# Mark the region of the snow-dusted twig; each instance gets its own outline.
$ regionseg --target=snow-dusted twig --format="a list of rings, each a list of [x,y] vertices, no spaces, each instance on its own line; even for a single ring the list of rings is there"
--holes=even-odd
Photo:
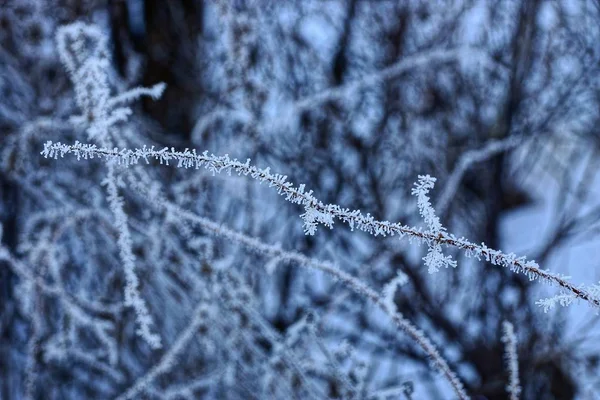
[[[153,148],[129,149],[118,149],[100,148],[95,145],[77,143],[69,145],[48,141],[41,152],[43,156],[56,159],[67,154],[73,154],[79,159],[87,159],[96,157],[114,161],[126,166],[138,163],[141,158],[147,163],[152,159],[159,160],[162,165],[176,160],[178,167],[198,169],[204,167],[214,174],[226,171],[229,175],[233,171],[240,175],[249,176],[274,188],[290,202],[304,206],[305,212],[302,216],[306,234],[315,234],[318,222],[332,229],[334,221],[338,219],[349,225],[352,230],[356,228],[375,236],[397,235],[402,238],[406,236],[421,243],[436,244],[462,249],[467,257],[482,259],[492,264],[509,268],[514,272],[520,272],[526,275],[530,280],[539,279],[548,283],[558,285],[576,299],[580,299],[596,307],[600,307],[600,299],[596,285],[589,288],[569,282],[564,276],[541,269],[535,261],[527,260],[512,253],[506,254],[498,250],[491,249],[484,244],[476,244],[464,238],[460,238],[444,231],[436,233],[397,223],[376,220],[369,214],[364,214],[359,210],[351,210],[335,204],[325,204],[312,195],[313,191],[306,191],[303,184],[296,187],[287,180],[287,176],[271,173],[269,168],[261,169],[251,165],[249,160],[241,162],[226,155],[220,156],[210,155],[206,152],[199,154],[194,150],[186,149],[182,152],[167,148],[157,150]]]
[[[402,286],[408,282],[408,276],[399,269],[396,276],[389,282],[385,286],[383,290],[383,298],[388,308],[394,313],[397,309],[394,300],[395,295],[398,288]]]
[[[118,123],[125,122],[132,113],[130,108],[116,106],[131,102],[143,96],[149,96],[155,99],[161,96],[165,88],[165,83],[159,83],[150,88],[137,87],[112,97],[109,83],[109,63],[106,37],[97,26],[76,22],[59,28],[56,35],[58,52],[62,61],[69,73],[74,86],[76,101],[83,114],[70,120],[85,126],[89,140],[95,140],[104,146],[112,145],[111,128]],[[131,307],[135,310],[138,326],[137,332],[154,350],[161,347],[160,336],[149,329],[154,324],[147,305],[139,291],[139,279],[135,272],[135,257],[133,253],[131,236],[129,230],[123,200],[119,195],[114,171],[115,167],[113,163],[108,163],[108,176],[103,182],[107,189],[107,199],[115,218],[115,223],[118,233],[119,254],[123,263],[126,282],[125,293],[125,305]]]
[[[448,178],[436,205],[437,212],[441,215],[444,215],[451,201],[454,196],[463,177],[466,172],[474,163],[478,163],[489,159],[498,154],[511,149],[522,143],[522,139],[512,136],[505,139],[489,142],[480,149],[470,150],[462,154],[456,166]]]
[[[137,100],[143,96],[148,96],[155,100],[159,99],[162,95],[166,87],[166,84],[161,82],[161,83],[156,84],[150,88],[142,87],[138,87],[131,89],[112,98],[108,102],[108,106],[112,108],[118,105],[129,103]]]
[[[412,195],[416,195],[419,211],[422,217],[429,229],[427,233],[436,236],[447,231],[440,222],[430,202],[428,194],[431,189],[433,189],[436,179],[428,175],[420,175],[416,184],[412,191]],[[438,272],[441,267],[456,267],[456,261],[452,260],[452,256],[444,256],[442,252],[441,244],[434,241],[427,241],[428,249],[427,255],[423,259],[427,267],[430,274]]]
[[[518,400],[521,392],[521,388],[519,380],[519,371],[517,349],[517,340],[512,323],[505,321],[502,323],[503,329],[503,335],[501,339],[505,344],[505,354],[507,366],[509,373],[509,383],[507,386],[507,390],[510,395],[510,400]]]
[[[131,307],[135,310],[136,320],[139,326],[137,332],[152,348],[156,349],[161,348],[161,337],[156,333],[152,332],[151,327],[154,323],[153,319],[143,298],[139,290],[139,279],[135,271],[135,256],[132,249],[132,241],[130,232],[128,226],[128,218],[123,208],[123,199],[119,196],[116,180],[114,173],[114,165],[110,164],[107,176],[103,183],[107,187],[108,199],[111,209],[115,217],[115,226],[118,232],[118,238],[117,242],[119,249],[120,257],[123,263],[126,283],[125,292],[125,305]]]

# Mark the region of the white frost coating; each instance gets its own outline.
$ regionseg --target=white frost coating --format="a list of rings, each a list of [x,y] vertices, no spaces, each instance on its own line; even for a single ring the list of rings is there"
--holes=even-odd
[[[116,124],[127,121],[132,112],[130,108],[117,106],[131,102],[143,96],[149,96],[155,99],[161,96],[165,88],[164,82],[157,84],[151,88],[138,87],[112,97],[109,82],[110,67],[106,37],[97,26],[77,22],[59,28],[56,37],[59,56],[69,73],[74,86],[76,101],[82,112],[81,116],[72,117],[71,121],[85,127],[88,138],[106,146],[111,145],[111,130]],[[125,305],[131,307],[135,310],[138,327],[137,332],[153,349],[161,348],[161,338],[149,328],[154,324],[146,303],[139,292],[139,279],[135,272],[135,257],[133,253],[131,237],[129,230],[127,215],[124,210],[124,201],[119,195],[114,171],[115,167],[114,163],[109,163],[107,177],[103,183],[107,189],[107,199],[115,218],[115,223],[118,233],[119,254],[123,265],[126,283],[125,292]]]
[[[440,222],[430,202],[428,194],[430,189],[434,187],[436,179],[428,175],[419,175],[416,187],[412,189],[412,194],[417,196],[418,207],[421,215],[429,229],[429,233],[435,237],[440,235],[446,231]],[[454,268],[457,266],[457,262],[452,260],[452,256],[444,256],[442,252],[441,244],[437,241],[430,239],[426,241],[428,245],[428,250],[427,254],[423,259],[427,267],[430,274],[438,272],[440,268],[444,267],[446,268],[450,266]]]
[[[139,291],[139,280],[135,272],[135,256],[132,250],[132,242],[129,230],[127,224],[127,215],[123,209],[123,199],[119,196],[114,173],[114,168],[109,168],[109,172],[107,177],[103,183],[107,188],[109,204],[115,217],[115,224],[119,233],[117,242],[124,270],[126,282],[125,293],[125,305],[134,308],[136,315],[136,320],[139,326],[137,332],[152,348],[157,349],[162,347],[160,335],[152,332],[151,327],[154,323],[147,306]]]
[[[306,234],[314,234],[317,224],[321,223],[331,228],[336,218],[349,225],[351,229],[356,228],[375,236],[397,235],[401,237],[407,236],[420,243],[436,244],[463,250],[467,257],[484,260],[494,265],[510,268],[514,272],[524,273],[530,280],[539,279],[550,284],[556,284],[576,298],[585,301],[591,305],[600,308],[600,285],[595,285],[588,288],[581,285],[575,285],[567,281],[564,276],[541,269],[535,261],[489,248],[483,243],[478,245],[462,237],[460,238],[442,229],[437,234],[403,224],[376,220],[369,214],[364,214],[359,210],[352,210],[333,204],[325,204],[312,195],[313,191],[305,191],[304,184],[297,187],[287,181],[287,176],[271,173],[269,168],[261,169],[250,165],[250,159],[243,163],[235,159],[230,159],[228,155],[222,156],[209,155],[207,151],[199,155],[195,150],[186,149],[182,152],[167,148],[158,151],[153,148],[129,149],[120,149],[99,148],[94,145],[77,143],[69,145],[49,141],[44,144],[43,156],[56,159],[67,154],[74,154],[79,160],[97,157],[115,161],[126,166],[137,163],[143,158],[148,164],[151,158],[168,165],[170,161],[177,161],[177,166],[187,168],[206,168],[214,174],[225,171],[230,175],[232,171],[240,175],[248,176],[260,182],[265,182],[292,203],[303,205],[306,211],[302,216]],[[453,261],[442,256],[442,265],[453,266]],[[436,220],[428,216],[432,223]],[[437,255],[436,260],[441,260]]]
[[[519,380],[519,372],[517,348],[517,340],[512,323],[505,321],[503,323],[503,335],[501,339],[505,344],[505,356],[509,373],[509,383],[507,386],[507,390],[510,396],[510,400],[518,400],[521,392],[521,388]]]
[[[398,288],[404,285],[408,282],[408,276],[401,271],[399,269],[396,276],[391,281],[387,283],[382,292],[383,296],[383,300],[388,309],[392,312],[396,312],[397,308],[394,299],[395,294]]]
[[[447,180],[444,188],[437,202],[436,207],[440,215],[444,215],[451,201],[458,189],[460,183],[464,175],[473,164],[487,160],[496,155],[514,148],[523,142],[522,138],[512,136],[505,139],[490,142],[481,148],[474,150],[470,150],[462,154],[453,171]]]
[[[359,90],[381,84],[393,79],[408,71],[419,68],[432,63],[445,63],[457,61],[461,62],[477,60],[483,62],[494,63],[487,53],[473,46],[464,46],[451,49],[441,49],[423,52],[407,56],[400,61],[384,69],[367,74],[342,86],[326,89],[299,99],[293,102],[279,117],[275,117],[271,120],[271,124],[279,124],[283,120],[289,120],[290,115],[297,114],[305,110],[317,108],[326,102],[344,98]],[[220,108],[203,116],[196,123],[193,129],[192,138],[197,140],[200,134],[206,130],[210,124],[222,118],[227,118],[236,120],[246,123],[256,122],[251,114],[241,111]]]

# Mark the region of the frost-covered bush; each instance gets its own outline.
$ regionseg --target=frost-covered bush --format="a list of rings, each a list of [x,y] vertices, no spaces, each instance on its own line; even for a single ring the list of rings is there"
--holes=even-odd
[[[553,387],[537,388],[558,375],[567,392],[574,380],[564,371],[587,358],[574,350],[560,362],[543,358],[545,347],[557,341],[542,324],[560,303],[598,312],[600,286],[574,281],[513,253],[497,250],[501,243],[495,235],[508,190],[490,189],[492,179],[506,179],[504,163],[527,164],[550,118],[530,112],[537,96],[562,106],[551,118],[564,125],[577,111],[580,117],[571,129],[583,131],[596,114],[583,112],[589,93],[582,92],[563,107],[563,85],[532,87],[541,74],[523,64],[544,58],[501,34],[552,44],[554,35],[530,32],[536,10],[526,5],[504,6],[497,16],[458,7],[440,13],[412,3],[404,9],[390,3],[367,9],[363,2],[282,4],[222,1],[196,7],[206,13],[200,28],[189,9],[163,31],[145,21],[146,48],[136,43],[135,1],[106,10],[90,5],[95,23],[75,21],[77,15],[47,16],[45,5],[11,6],[1,14],[12,25],[3,38],[2,86],[8,89],[0,111],[7,134],[2,140],[2,185],[16,198],[2,198],[2,281],[6,289],[1,321],[7,341],[1,389],[6,398],[325,398],[366,399],[489,396],[556,395]],[[478,42],[476,31],[444,42],[445,24],[517,16],[523,26],[504,22],[491,40]],[[202,42],[190,41],[178,56],[169,52],[170,29],[195,31]],[[31,30],[38,30],[38,44],[12,48],[6,44]],[[548,299],[531,292],[546,283],[553,293]],[[16,23],[23,12],[38,16],[38,23]],[[119,22],[125,10],[131,13],[126,36]],[[558,233],[575,223],[564,212]],[[546,262],[554,241],[538,254]],[[191,121],[180,121],[179,111]]]

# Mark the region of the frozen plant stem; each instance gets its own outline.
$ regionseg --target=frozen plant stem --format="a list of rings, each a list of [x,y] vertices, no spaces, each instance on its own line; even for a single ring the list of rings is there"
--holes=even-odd
[[[438,199],[436,207],[439,215],[444,215],[457,190],[464,175],[473,164],[487,160],[496,155],[514,148],[523,142],[523,138],[518,138],[513,135],[505,139],[492,141],[488,143],[480,149],[470,150],[462,154],[455,168],[447,180],[444,188]]]
[[[58,53],[73,82],[76,101],[83,115],[71,117],[71,122],[86,128],[88,139],[97,141],[103,146],[110,146],[112,142],[111,132],[114,126],[127,120],[133,111],[124,105],[145,96],[156,99],[161,96],[165,88],[165,83],[159,83],[150,88],[139,87],[124,92],[116,96],[111,96],[108,51],[106,37],[97,26],[76,22],[59,28],[56,36]],[[150,328],[153,323],[148,307],[139,290],[139,279],[135,271],[135,257],[133,253],[131,235],[129,231],[127,215],[124,210],[124,200],[119,196],[115,173],[115,163],[109,161],[107,178],[103,182],[107,190],[107,199],[114,216],[118,234],[119,254],[123,263],[126,282],[125,293],[125,305],[131,307],[135,310],[138,327],[137,332],[154,349],[161,348],[161,340],[158,334],[152,332]]]
[[[565,277],[542,269],[534,261],[489,248],[484,244],[479,245],[441,230],[437,231],[433,230],[425,231],[421,229],[387,221],[377,221],[369,214],[364,215],[360,210],[345,209],[336,204],[325,204],[312,195],[312,191],[305,191],[305,184],[294,187],[292,183],[287,182],[287,176],[271,173],[269,168],[261,169],[251,165],[249,160],[241,162],[226,155],[220,156],[210,155],[206,152],[199,154],[194,150],[186,149],[182,152],[167,148],[156,150],[152,148],[131,149],[100,148],[95,145],[78,143],[69,145],[47,141],[41,154],[45,157],[57,159],[67,154],[74,154],[78,159],[101,158],[127,166],[138,163],[141,158],[148,164],[150,159],[160,160],[161,165],[176,161],[178,167],[199,169],[203,167],[215,174],[225,171],[229,174],[233,171],[240,175],[249,176],[274,188],[290,202],[304,206],[305,211],[303,215],[305,234],[313,235],[319,223],[331,228],[336,218],[347,224],[352,230],[356,228],[376,236],[398,235],[402,238],[406,236],[421,243],[427,243],[429,247],[442,245],[463,250],[466,256],[489,262],[496,265],[510,268],[514,272],[524,273],[530,280],[539,279],[548,283],[559,285],[567,294],[571,300],[580,299],[600,309],[600,289],[596,286],[588,288],[568,282]]]
[[[517,340],[512,323],[505,321],[503,323],[503,335],[501,339],[505,343],[506,361],[509,373],[509,383],[507,386],[507,390],[510,396],[510,400],[519,400],[519,397],[521,390],[519,379],[518,357],[517,352]]]

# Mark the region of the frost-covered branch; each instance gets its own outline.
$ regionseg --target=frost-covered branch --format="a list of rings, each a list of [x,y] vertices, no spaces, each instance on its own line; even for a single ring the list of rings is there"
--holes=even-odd
[[[111,144],[111,129],[118,123],[127,121],[132,112],[130,108],[116,106],[131,102],[143,96],[149,96],[155,99],[161,96],[165,88],[165,83],[159,83],[150,88],[137,87],[112,97],[109,83],[109,63],[106,37],[97,26],[76,22],[59,28],[56,35],[58,52],[62,61],[69,73],[75,89],[76,101],[84,115],[75,117],[70,120],[86,127],[88,138],[106,146]],[[137,332],[153,348],[161,348],[160,337],[150,330],[153,321],[145,301],[139,291],[139,279],[135,272],[135,257],[133,253],[131,237],[128,226],[123,199],[119,196],[113,163],[109,163],[107,177],[103,182],[107,189],[107,200],[114,215],[118,236],[119,254],[123,263],[126,282],[125,293],[125,305],[134,308],[136,315],[136,320],[139,326]]]
[[[505,321],[503,323],[503,335],[501,339],[505,344],[506,360],[509,373],[509,383],[507,386],[507,390],[510,395],[510,400],[518,400],[521,390],[519,379],[519,372],[517,348],[517,340],[512,323]]]
[[[109,169],[107,177],[103,183],[107,188],[109,204],[115,217],[115,223],[118,233],[118,238],[117,242],[119,249],[120,257],[123,263],[126,281],[125,294],[125,305],[131,307],[135,310],[136,320],[139,325],[137,332],[152,348],[157,349],[161,347],[161,339],[158,334],[152,332],[151,327],[154,323],[146,303],[142,297],[139,288],[139,279],[135,271],[135,256],[132,249],[132,241],[127,221],[128,221],[127,215],[124,211],[123,206],[123,200],[119,195],[116,180],[114,173],[114,165],[109,165]]]
[[[108,101],[108,106],[113,107],[121,104],[125,104],[137,100],[143,96],[148,96],[155,100],[159,99],[162,95],[167,85],[163,83],[158,83],[150,88],[142,87],[138,87],[130,89],[123,93],[114,97]]]
[[[185,349],[188,344],[195,336],[196,332],[202,323],[206,322],[203,311],[206,306],[203,302],[200,302],[192,314],[192,317],[188,325],[177,338],[173,344],[156,365],[150,369],[147,373],[142,376],[128,389],[115,400],[124,400],[138,397],[138,395],[148,388],[151,383],[159,376],[171,370],[176,364],[177,359]]]
[[[412,191],[412,195],[417,196],[417,202],[420,213],[429,230],[427,233],[437,236],[447,231],[441,224],[430,202],[428,193],[434,186],[436,179],[428,175],[418,176],[418,181]],[[427,255],[423,259],[427,267],[430,274],[438,272],[441,267],[456,267],[456,261],[452,260],[452,256],[444,256],[442,252],[441,243],[433,241],[427,241],[428,247]]]
[[[408,276],[402,272],[403,271],[398,270],[397,275],[386,284],[383,290],[383,297],[384,301],[389,309],[394,313],[397,309],[394,300],[395,295],[398,289],[402,286],[408,282]]]
[[[488,143],[480,149],[470,150],[462,154],[456,166],[447,180],[443,190],[438,199],[436,206],[437,210],[440,215],[444,215],[451,201],[454,196],[465,173],[473,164],[485,161],[498,154],[511,149],[522,143],[522,139],[512,136],[502,140],[492,141]]]
[[[304,221],[305,234],[313,235],[319,223],[332,228],[336,218],[349,225],[352,230],[356,228],[373,235],[408,237],[420,243],[426,243],[431,247],[436,245],[452,247],[462,250],[467,257],[484,260],[494,265],[510,268],[514,272],[524,273],[530,280],[538,279],[559,286],[575,299],[583,300],[596,307],[600,307],[600,297],[598,293],[598,285],[587,287],[571,283],[564,276],[541,269],[535,261],[489,248],[484,243],[476,244],[464,238],[459,238],[442,230],[437,233],[402,224],[375,220],[368,212],[365,216],[360,210],[351,210],[335,204],[325,204],[312,195],[313,191],[306,191],[304,183],[296,187],[287,180],[287,176],[271,173],[269,168],[261,169],[251,165],[249,160],[241,162],[226,155],[220,156],[210,155],[206,152],[199,154],[194,150],[186,149],[182,152],[167,148],[157,150],[153,148],[129,149],[118,149],[100,148],[95,145],[77,143],[69,145],[47,141],[41,154],[45,157],[56,159],[72,153],[77,159],[102,158],[127,166],[138,163],[141,158],[147,163],[152,159],[159,160],[162,165],[176,161],[178,167],[191,168],[205,168],[214,174],[224,172],[248,176],[275,188],[286,200],[303,206],[305,211],[301,216]]]

